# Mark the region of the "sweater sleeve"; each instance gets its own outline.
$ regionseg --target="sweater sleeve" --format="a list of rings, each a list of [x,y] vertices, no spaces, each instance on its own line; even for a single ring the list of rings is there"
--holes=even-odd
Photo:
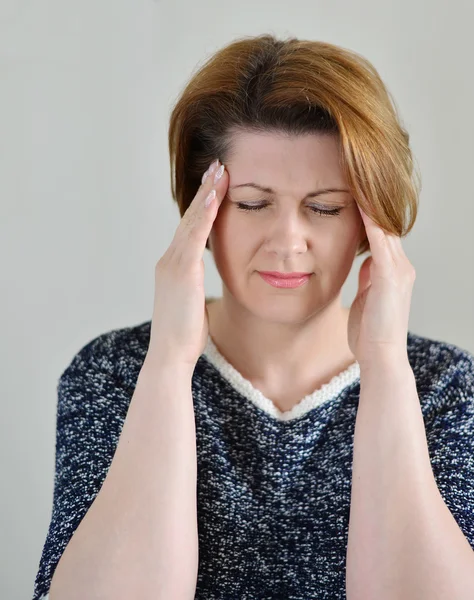
[[[438,409],[427,424],[427,438],[433,472],[442,497],[474,551],[474,358],[467,353],[455,366],[449,377],[439,388],[439,396],[442,400]]]
[[[100,490],[113,458],[134,389],[119,379],[114,372],[114,360],[108,339],[105,334],[91,341],[78,352],[61,376],[57,386],[57,404],[54,487],[52,513],[34,585],[33,600],[41,600],[48,594],[55,569],[69,541]]]

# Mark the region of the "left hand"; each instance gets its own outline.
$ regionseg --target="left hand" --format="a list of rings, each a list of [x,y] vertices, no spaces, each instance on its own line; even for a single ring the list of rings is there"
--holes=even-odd
[[[348,323],[348,340],[351,351],[362,368],[371,364],[378,359],[407,359],[407,338],[410,307],[413,287],[416,276],[415,270],[405,254],[399,237],[385,232],[357,205],[362,216],[370,246],[371,255],[363,263],[360,268],[358,293],[351,306]]]

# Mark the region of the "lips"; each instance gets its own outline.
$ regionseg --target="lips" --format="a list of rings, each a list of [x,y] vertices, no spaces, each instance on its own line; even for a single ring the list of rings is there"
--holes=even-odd
[[[303,285],[310,279],[311,273],[306,273],[301,276],[299,275],[295,276],[294,273],[288,274],[282,274],[286,276],[281,277],[281,272],[278,277],[268,273],[269,272],[259,272],[259,274],[265,282],[276,288],[284,288],[286,289],[299,287]]]
[[[299,272],[285,273],[273,271],[260,271],[261,274],[273,277],[279,279],[292,279],[294,278],[299,279],[310,275],[312,273],[306,272]]]

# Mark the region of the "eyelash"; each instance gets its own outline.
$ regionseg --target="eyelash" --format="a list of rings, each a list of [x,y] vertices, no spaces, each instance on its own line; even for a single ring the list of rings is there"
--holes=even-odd
[[[321,209],[314,206],[309,206],[310,210],[323,216],[336,216],[340,214],[341,209],[339,208],[328,210]],[[268,203],[257,205],[250,205],[243,203],[236,203],[237,207],[241,210],[246,211],[257,211],[266,207]]]

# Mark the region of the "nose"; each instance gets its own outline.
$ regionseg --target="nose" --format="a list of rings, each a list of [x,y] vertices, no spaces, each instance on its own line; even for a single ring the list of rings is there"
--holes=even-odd
[[[293,256],[307,251],[307,225],[300,219],[298,215],[290,214],[287,211],[275,217],[274,221],[268,224],[267,233],[264,247],[267,252],[275,254],[279,259],[284,260]]]

